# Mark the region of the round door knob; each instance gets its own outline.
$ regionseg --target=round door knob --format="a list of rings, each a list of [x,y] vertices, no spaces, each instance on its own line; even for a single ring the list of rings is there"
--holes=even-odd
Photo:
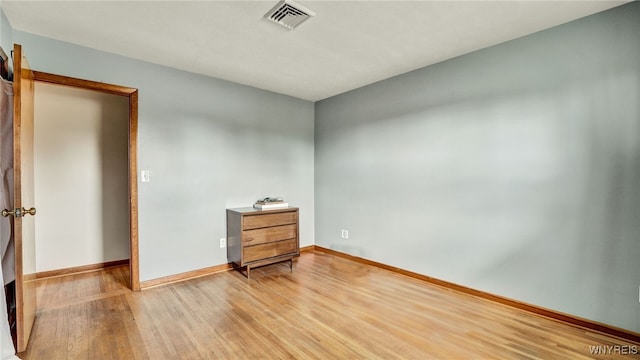
[[[22,208],[22,212],[23,216],[27,214],[34,216],[36,215],[36,208],[32,207],[30,209]]]
[[[36,215],[36,208],[33,207],[29,209],[23,208],[17,208],[13,210],[10,210],[6,209],[2,210],[1,215],[4,217],[8,217],[9,215],[17,217],[22,217],[28,214],[33,216]]]

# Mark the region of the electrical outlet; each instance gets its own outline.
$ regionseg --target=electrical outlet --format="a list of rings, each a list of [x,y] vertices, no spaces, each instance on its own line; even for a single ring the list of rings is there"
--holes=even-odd
[[[342,229],[341,231],[341,235],[343,239],[347,239],[349,238],[349,234],[348,230]]]
[[[220,238],[220,248],[225,248],[226,246],[226,238]]]

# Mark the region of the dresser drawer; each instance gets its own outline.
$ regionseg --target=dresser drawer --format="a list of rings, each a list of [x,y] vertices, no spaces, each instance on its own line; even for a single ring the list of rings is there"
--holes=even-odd
[[[264,228],[243,231],[243,245],[247,246],[283,240],[291,239],[297,237],[297,225],[294,224],[290,225],[286,225]]]
[[[296,253],[298,249],[297,246],[297,239],[290,239],[281,241],[257,245],[245,247],[243,249],[243,260],[247,263],[253,261],[289,254]]]
[[[243,230],[253,229],[280,225],[293,224],[297,223],[297,211],[291,211],[289,212],[277,213],[271,214],[249,215],[243,217],[243,222],[242,226]]]

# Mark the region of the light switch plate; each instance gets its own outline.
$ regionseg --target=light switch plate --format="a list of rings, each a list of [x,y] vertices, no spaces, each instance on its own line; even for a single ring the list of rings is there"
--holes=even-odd
[[[141,173],[141,182],[150,182],[150,171],[146,170],[142,170]]]

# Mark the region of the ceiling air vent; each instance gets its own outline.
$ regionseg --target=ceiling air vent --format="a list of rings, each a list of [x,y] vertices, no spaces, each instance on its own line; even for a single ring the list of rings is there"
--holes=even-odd
[[[265,15],[266,18],[291,30],[295,28],[310,17],[315,16],[314,12],[300,5],[288,0],[282,0]]]

